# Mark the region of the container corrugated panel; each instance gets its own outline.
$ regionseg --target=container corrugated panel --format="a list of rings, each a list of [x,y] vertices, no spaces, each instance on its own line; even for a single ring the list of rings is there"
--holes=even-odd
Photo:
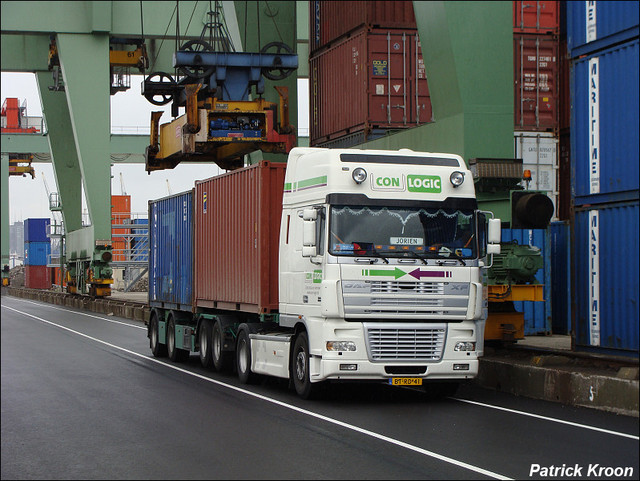
[[[640,157],[638,139],[639,124],[638,109],[639,102],[638,87],[640,82],[639,69],[639,41],[635,40],[578,60],[574,62],[572,74],[572,104],[571,147],[575,201],[576,205],[625,200],[634,200],[638,198]]]
[[[586,350],[594,350],[638,357],[639,339],[639,298],[638,267],[639,263],[638,232],[639,204],[638,200],[604,207],[576,211],[572,244],[575,254],[575,261],[573,266],[575,323],[576,346]]]
[[[312,1],[310,7],[310,51],[312,52],[329,44],[352,31],[365,26],[369,28],[404,28],[413,29],[417,28],[412,2],[404,0],[391,2],[387,1],[341,1]]]
[[[597,1],[593,2],[577,1],[566,1],[567,15],[567,35],[568,47],[573,57],[593,52],[610,46],[621,41],[627,41],[638,34],[639,16],[640,12],[638,1]]]
[[[24,221],[24,242],[49,242],[49,238],[47,235],[47,230],[50,223],[50,218],[29,218]]]
[[[164,307],[186,310],[192,310],[193,276],[193,190],[149,202],[149,232],[150,242],[149,265],[149,302],[151,306]]]
[[[524,335],[528,335],[551,334],[551,328],[552,312],[551,303],[551,274],[550,241],[549,232],[545,229],[502,229],[501,233],[502,237],[502,242],[510,242],[515,241],[520,245],[530,245],[534,247],[538,247],[544,260],[544,267],[538,271],[535,276],[538,283],[544,284],[544,302],[540,301],[516,301],[513,303],[516,310],[524,313]]]
[[[559,73],[558,80],[559,86],[558,107],[559,111],[558,115],[559,119],[559,129],[561,130],[570,128],[571,116],[571,84],[570,69],[571,61],[568,52],[566,39],[561,38],[559,42]]]
[[[48,256],[51,252],[50,241],[45,242],[25,242],[24,247],[24,265],[41,266],[46,266]]]
[[[514,123],[516,130],[550,131],[558,128],[558,62],[559,42],[556,36],[548,35],[514,34],[514,112],[515,116]]]
[[[252,166],[198,182],[195,186],[195,289],[194,293],[196,306],[257,313],[275,312],[279,307],[278,284],[278,263],[279,235],[286,164],[264,161]]]
[[[551,263],[551,268],[552,330],[553,334],[569,334],[571,330],[571,297],[567,294],[571,292],[571,279],[570,275],[571,269],[570,230],[570,225],[568,221],[550,222],[549,229],[550,233]]]
[[[120,225],[129,224],[131,221],[131,199],[129,195],[111,195],[111,219],[112,225]],[[125,241],[131,231],[128,228],[112,227],[112,242],[120,241],[121,242]]]
[[[25,287],[36,289],[49,289],[51,286],[51,277],[50,268],[42,265],[25,265]]]
[[[512,1],[513,7],[514,32],[519,33],[534,33],[539,34],[550,33],[557,34],[559,31],[559,6],[560,2],[556,1]]]
[[[311,145],[316,145],[364,131],[369,132],[379,129],[395,130],[412,127],[432,121],[432,110],[424,64],[416,30],[363,30],[339,44],[310,58],[310,121]]]
[[[560,220],[569,220],[570,216],[571,198],[571,140],[569,130],[565,130],[560,133],[559,140],[559,153],[558,160],[559,164],[558,171],[558,184],[559,188],[558,207],[557,215]]]
[[[132,259],[136,261],[146,260],[148,257],[149,244],[148,233],[148,227],[142,228],[132,228],[132,243],[131,247],[132,251]],[[148,225],[148,219],[141,219],[139,218],[132,221],[134,225]]]

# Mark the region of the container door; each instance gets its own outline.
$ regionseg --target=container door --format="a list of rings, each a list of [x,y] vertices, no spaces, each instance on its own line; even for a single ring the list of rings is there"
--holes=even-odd
[[[516,130],[530,130],[543,131],[556,129],[558,124],[557,106],[558,86],[557,82],[558,74],[558,42],[551,36],[514,34],[514,66],[515,90],[514,94],[515,126]]]
[[[395,33],[390,31],[380,34],[371,34],[368,41],[369,69],[369,117],[372,127],[404,127],[408,125],[408,95],[407,84],[410,71],[410,63],[409,46],[412,39],[403,32]]]
[[[410,58],[411,62],[410,75],[410,82],[409,89],[411,93],[409,104],[409,119],[411,124],[416,125],[432,122],[433,120],[432,108],[428,86],[427,75],[418,34],[411,35],[411,53]]]

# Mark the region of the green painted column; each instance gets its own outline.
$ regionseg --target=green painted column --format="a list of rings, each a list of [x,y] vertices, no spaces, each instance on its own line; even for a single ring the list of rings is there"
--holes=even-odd
[[[0,271],[6,265],[10,265],[10,233],[9,226],[10,222],[9,213],[9,156],[6,154],[1,154],[0,182],[1,191],[0,198],[1,209],[0,236],[1,248],[0,257]]]
[[[48,86],[52,84],[52,76],[50,71],[35,73],[42,104],[42,110],[47,123],[47,137],[58,191],[63,208],[62,213],[66,231],[74,231],[82,228],[81,210],[82,206],[82,179],[78,156],[76,151],[70,114],[65,93],[63,92],[49,91]]]
[[[111,239],[110,144],[110,107],[109,38],[108,34],[57,34],[57,43],[65,87],[66,98],[70,115],[73,137],[79,163],[87,206],[91,220],[93,235],[92,240],[90,233],[83,237],[84,241],[90,241],[93,246],[93,239]],[[91,247],[87,245],[87,250],[93,252]],[[73,247],[71,241],[68,247]]]

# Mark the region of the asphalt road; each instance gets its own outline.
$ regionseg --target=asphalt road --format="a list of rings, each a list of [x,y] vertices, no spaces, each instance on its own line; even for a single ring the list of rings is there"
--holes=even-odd
[[[182,365],[152,358],[143,323],[6,296],[1,297],[1,478],[6,479],[476,479],[578,478],[587,479],[638,479],[639,419],[582,408],[575,408],[484,390],[473,385],[464,386],[454,398],[429,402],[421,391],[375,384],[333,385],[319,401],[301,401],[284,381],[265,379],[255,386],[240,385],[234,375],[203,370],[196,355]]]

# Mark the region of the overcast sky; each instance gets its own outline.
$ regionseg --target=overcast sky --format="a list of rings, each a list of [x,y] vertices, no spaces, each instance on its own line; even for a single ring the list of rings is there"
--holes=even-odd
[[[148,175],[142,164],[118,164],[112,167],[112,195],[120,195],[122,187],[120,177],[121,172],[126,193],[131,196],[132,212],[146,213],[148,200],[168,195],[167,180],[172,193],[183,192],[193,187],[194,181],[210,177],[220,172],[215,164],[196,165],[182,162],[174,169],[158,171]],[[52,164],[34,163],[37,178],[14,176],[9,177],[9,205],[10,223],[34,217],[51,217],[43,177],[52,193],[58,191],[53,173]],[[140,93],[141,76],[132,76],[131,87],[128,91],[111,96],[111,124],[113,133],[133,133],[137,131],[148,135],[151,110],[166,110],[161,120],[161,124],[171,119],[169,105],[160,108],[148,102]],[[2,72],[0,82],[2,103],[8,97],[18,98],[21,104],[26,98],[27,104],[26,116],[33,117],[42,116],[41,102],[34,73],[8,73]],[[301,132],[308,128],[308,89],[303,81],[299,81],[299,125]]]

